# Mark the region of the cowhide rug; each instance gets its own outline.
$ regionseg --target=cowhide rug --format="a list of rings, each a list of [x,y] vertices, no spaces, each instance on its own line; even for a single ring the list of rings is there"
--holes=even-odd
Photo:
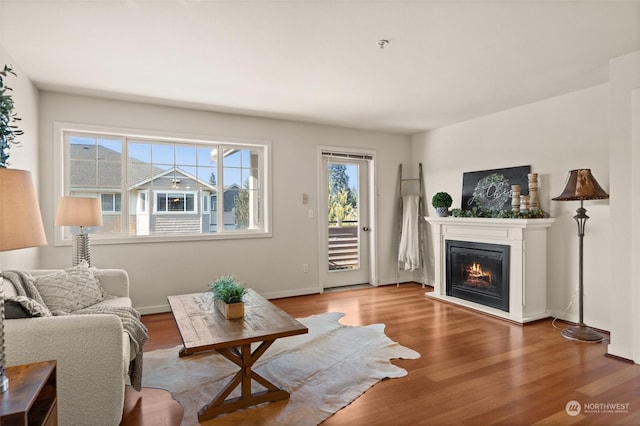
[[[217,417],[201,424],[266,425],[316,425],[347,405],[380,380],[387,378],[398,378],[406,375],[407,371],[392,364],[390,358],[418,359],[420,354],[393,341],[384,334],[384,324],[375,324],[364,326],[347,326],[339,323],[342,313],[330,312],[297,320],[308,327],[310,333],[276,340],[256,364],[255,371],[292,395],[289,400],[265,404]],[[178,353],[179,347],[148,352],[144,354],[143,386],[166,389],[185,407],[184,425],[198,425],[197,412],[204,405],[210,402],[236,372],[238,368],[227,359],[214,352],[179,358]],[[254,381],[253,390],[260,390],[261,386]],[[239,396],[239,387],[230,396]]]

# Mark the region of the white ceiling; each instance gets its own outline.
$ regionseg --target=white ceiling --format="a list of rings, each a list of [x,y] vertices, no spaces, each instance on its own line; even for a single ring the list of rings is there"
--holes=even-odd
[[[0,0],[0,42],[17,66],[41,88],[213,110],[349,126],[410,134],[468,119],[606,82],[609,59],[640,49],[640,1],[414,1],[301,0],[295,1],[149,0]],[[378,48],[379,39],[389,39],[386,49]]]

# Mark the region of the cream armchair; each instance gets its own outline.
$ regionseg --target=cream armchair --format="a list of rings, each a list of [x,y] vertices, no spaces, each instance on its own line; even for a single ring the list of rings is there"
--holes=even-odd
[[[120,319],[114,315],[97,315],[61,316],[5,320],[5,350],[7,366],[47,360],[57,360],[58,422],[62,425],[118,425],[122,417],[125,387],[128,382],[129,363],[132,358],[129,337],[124,331]],[[105,300],[95,305],[130,306],[128,274],[123,270],[105,269],[96,271],[95,275],[106,292],[116,297]],[[3,280],[5,297],[15,296],[15,290],[10,282]],[[51,273],[56,270],[35,270],[30,272],[33,276]]]

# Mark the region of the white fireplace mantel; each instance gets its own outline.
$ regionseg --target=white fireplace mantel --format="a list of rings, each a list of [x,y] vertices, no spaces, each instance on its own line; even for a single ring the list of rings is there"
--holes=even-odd
[[[484,218],[424,217],[431,226],[435,267],[433,292],[426,293],[427,296],[464,306],[495,316],[519,323],[524,323],[548,317],[546,300],[547,272],[547,231],[556,219],[502,219]],[[475,242],[505,245],[510,246],[509,291],[509,312],[504,311],[446,295],[446,240]]]

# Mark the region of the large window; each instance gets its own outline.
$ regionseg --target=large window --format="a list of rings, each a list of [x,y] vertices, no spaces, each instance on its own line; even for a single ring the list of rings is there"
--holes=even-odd
[[[241,143],[226,141],[191,141],[158,137],[154,134],[147,137],[129,135],[124,132],[98,132],[65,129],[61,127],[63,154],[62,158],[64,181],[61,193],[72,196],[93,196],[101,199],[104,225],[90,230],[99,237],[192,236],[196,238],[203,236],[263,235],[268,233],[267,212],[267,164],[269,144],[265,143]],[[68,237],[70,230],[66,229],[64,237]]]

